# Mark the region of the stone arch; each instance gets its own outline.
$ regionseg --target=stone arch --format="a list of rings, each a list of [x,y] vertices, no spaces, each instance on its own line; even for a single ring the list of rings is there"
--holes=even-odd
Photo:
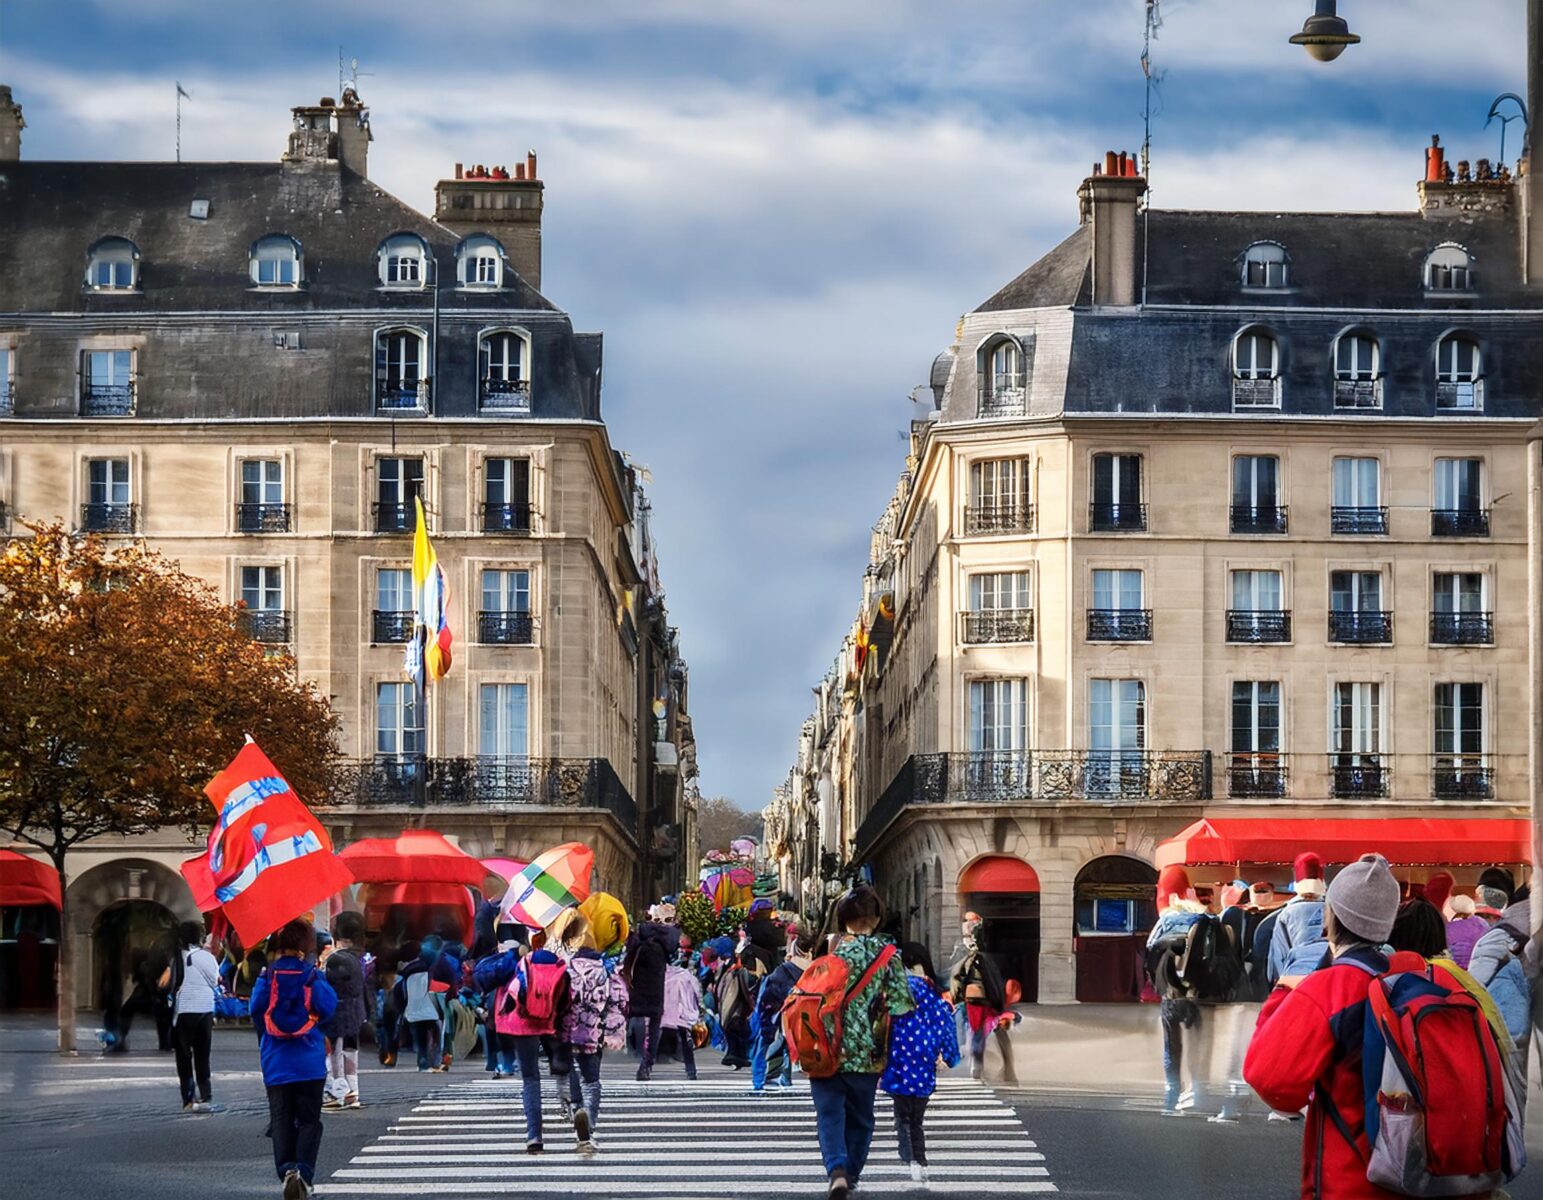
[[[129,857],[96,864],[69,883],[67,897],[70,929],[68,935],[74,939],[76,1004],[81,1007],[99,1007],[110,974],[122,971],[133,949],[148,949],[160,935],[180,921],[203,919],[189,887],[175,871],[153,860]]]
[[[958,874],[956,889],[961,910],[977,912],[984,920],[978,936],[981,946],[998,965],[1004,980],[1017,980],[1023,1002],[1037,1003],[1041,938],[1039,876],[1028,860],[1012,854],[985,853],[968,860]]]
[[[1073,929],[1077,1000],[1083,1002],[1139,1002],[1144,985],[1144,941],[1155,919],[1157,871],[1152,864],[1135,855],[1116,850],[1093,857],[1080,866],[1073,884]]]

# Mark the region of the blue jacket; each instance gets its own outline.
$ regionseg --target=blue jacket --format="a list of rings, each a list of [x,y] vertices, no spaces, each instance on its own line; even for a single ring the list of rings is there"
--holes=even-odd
[[[915,1008],[892,1020],[888,1060],[880,1082],[880,1088],[893,1095],[930,1096],[935,1089],[937,1060],[940,1054],[949,1067],[958,1066],[960,1053],[955,1015],[929,980],[910,974],[908,981]]]
[[[1530,1031],[1531,989],[1521,961],[1521,953],[1526,944],[1529,915],[1528,901],[1507,908],[1500,921],[1479,939],[1474,948],[1468,968],[1470,974],[1490,993],[1515,1044],[1525,1048]]]
[[[1308,974],[1321,965],[1328,948],[1323,933],[1324,901],[1298,899],[1290,902],[1280,910],[1272,937],[1268,965],[1268,980],[1272,987],[1282,977]]]
[[[269,1086],[323,1079],[327,1075],[325,1041],[321,1026],[333,1016],[337,1006],[337,996],[324,974],[303,960],[290,956],[282,956],[271,962],[253,986],[250,1005],[251,1018],[258,1037],[264,1085]],[[304,1037],[274,1038],[267,1033],[265,1019],[271,992],[270,977],[275,970],[292,970],[297,968],[313,972],[311,999],[311,1007],[319,1022]]]

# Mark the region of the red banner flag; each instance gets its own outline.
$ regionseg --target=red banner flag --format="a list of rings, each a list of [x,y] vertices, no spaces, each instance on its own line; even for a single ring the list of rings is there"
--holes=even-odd
[[[354,882],[352,874],[334,852],[328,833],[256,744],[249,741],[224,770],[204,788],[219,813],[208,841],[207,867],[214,886],[214,897],[245,945],[252,945]]]

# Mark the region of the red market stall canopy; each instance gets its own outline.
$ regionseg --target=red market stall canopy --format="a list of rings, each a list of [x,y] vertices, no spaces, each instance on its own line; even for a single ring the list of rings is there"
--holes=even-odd
[[[455,847],[440,833],[429,830],[408,830],[394,838],[367,838],[354,842],[339,854],[359,883],[440,883],[480,887],[489,874],[488,868],[479,860]]]
[[[58,874],[51,865],[15,851],[0,849],[0,907],[50,906],[56,909],[62,909],[62,902]]]
[[[1204,818],[1157,846],[1157,867],[1256,864],[1290,864],[1302,851],[1314,851],[1328,864],[1346,864],[1369,852],[1381,853],[1393,866],[1486,866],[1525,863],[1531,861],[1531,824],[1525,819],[1488,819],[1391,817],[1307,819],[1245,818]]]
[[[475,903],[466,886],[458,884],[427,882],[363,884],[360,889],[359,899],[368,923],[379,924],[384,910],[399,906],[453,912],[460,927],[463,939],[470,939],[474,929]]]

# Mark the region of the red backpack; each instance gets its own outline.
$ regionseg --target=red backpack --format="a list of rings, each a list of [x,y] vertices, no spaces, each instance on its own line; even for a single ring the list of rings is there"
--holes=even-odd
[[[879,953],[857,981],[849,986],[850,974],[849,964],[837,955],[825,955],[811,963],[790,991],[781,1011],[784,1034],[791,1058],[809,1078],[828,1078],[835,1075],[840,1068],[844,1012],[854,997],[859,996],[896,955],[896,948],[890,944]]]
[[[527,959],[521,963],[514,979],[510,982],[507,992],[515,1011],[525,1020],[539,1023],[553,1020],[557,1013],[559,989],[568,976],[564,963],[532,963]]]

